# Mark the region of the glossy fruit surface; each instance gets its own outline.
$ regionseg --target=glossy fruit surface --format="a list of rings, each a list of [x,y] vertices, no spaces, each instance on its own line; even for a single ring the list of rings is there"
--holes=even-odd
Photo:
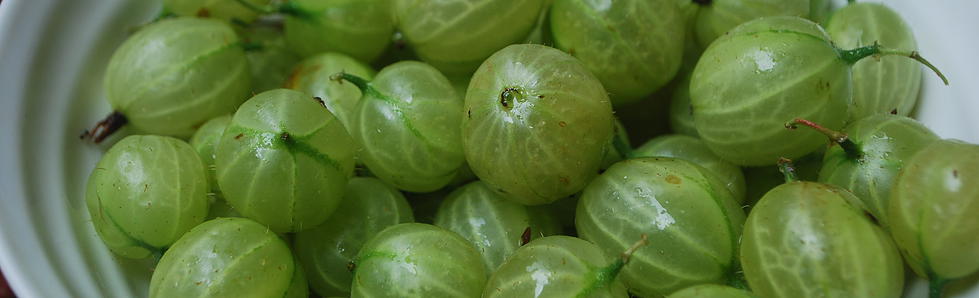
[[[375,176],[400,189],[413,192],[428,192],[438,190],[450,182],[465,162],[462,145],[460,122],[464,115],[462,109],[463,103],[446,77],[433,67],[421,62],[405,61],[388,66],[381,70],[373,81],[356,83],[363,90],[364,96],[359,102],[351,126],[352,135],[361,149],[359,156]]]
[[[909,159],[924,147],[937,140],[937,136],[925,126],[910,118],[886,114],[868,116],[849,125],[843,130],[859,151],[858,155],[853,156],[839,146],[833,146],[827,150],[818,181],[842,187],[852,192],[863,203],[862,207],[873,215],[883,226],[887,226],[887,211],[891,191],[894,187],[894,182],[900,171]]]
[[[690,93],[689,89],[691,76],[688,72],[687,74],[679,74],[682,76],[677,83],[674,91],[671,96],[669,119],[670,123],[670,128],[676,133],[696,137],[700,137],[696,129],[693,118],[693,110],[691,104]]]
[[[126,137],[114,145],[101,159],[89,177],[86,193],[86,204],[97,233],[111,251],[123,257],[136,259],[148,257],[152,253],[159,253],[168,247],[189,230],[203,221],[208,211],[208,187],[203,165],[193,148],[183,141],[169,137],[136,135]]]
[[[286,42],[291,49],[302,57],[308,57],[325,52],[339,52],[353,57],[364,62],[372,61],[381,55],[391,42],[391,37],[394,32],[394,21],[391,17],[390,5],[387,0],[290,0],[289,4],[301,12],[297,15],[287,15],[284,25]]]
[[[596,244],[608,255],[616,255],[624,251],[632,240],[646,233],[650,245],[637,249],[629,264],[622,269],[621,279],[632,292],[641,296],[663,296],[695,284],[725,282],[735,270],[738,241],[745,215],[729,191],[708,170],[683,160],[667,158],[636,158],[615,164],[592,182],[583,192],[576,211],[576,228],[581,237]]]
[[[850,89],[850,69],[819,25],[797,17],[766,17],[743,24],[718,40],[707,49],[693,73],[690,90],[695,126],[702,139],[720,157],[737,165],[746,166],[773,165],[781,157],[792,159],[811,153],[826,142],[825,137],[813,131],[798,131],[786,129],[785,124],[796,118],[807,119],[834,130],[841,129],[845,121]]]
[[[739,203],[743,203],[745,196],[745,178],[740,168],[723,160],[711,151],[699,138],[682,135],[664,135],[651,140],[634,150],[633,155],[637,157],[667,157],[684,159],[707,169],[728,189]]]
[[[683,19],[673,0],[635,0],[613,1],[556,0],[551,8],[549,18],[555,46],[575,57],[602,82],[614,104],[633,102],[640,100],[657,90],[673,78],[679,68],[684,47],[683,40],[674,37],[682,36],[685,31]]]
[[[351,297],[479,297],[484,287],[487,276],[478,252],[468,241],[455,233],[432,225],[413,223],[405,223],[386,228],[373,237],[365,244],[355,260],[355,270]]]
[[[667,298],[708,298],[706,297],[715,298],[756,298],[753,294],[747,291],[727,286],[712,284],[705,284],[687,288],[667,296]]]
[[[299,57],[286,46],[285,40],[281,29],[260,25],[256,25],[248,28],[242,40],[257,48],[246,52],[252,80],[252,95],[273,89],[282,88],[295,64],[299,63]]]
[[[377,73],[371,67],[347,55],[331,52],[327,52],[306,59],[297,64],[285,84],[285,88],[293,89],[321,99],[329,110],[349,131],[351,118],[355,111],[362,94],[357,86],[346,82],[341,82],[329,79],[334,75],[340,72],[344,72],[358,76],[367,80],[372,80]]]
[[[217,181],[228,203],[243,215],[266,225],[276,232],[296,231],[317,226],[333,213],[343,196],[348,179],[353,173],[353,142],[341,124],[316,100],[301,92],[285,89],[276,89],[259,94],[246,102],[235,114],[230,125],[222,136],[216,150]]]
[[[457,233],[467,239],[479,251],[488,273],[492,273],[527,240],[558,234],[560,230],[560,225],[555,218],[549,217],[541,210],[523,205],[507,200],[480,180],[458,188],[443,201],[435,216],[435,225]]]
[[[285,242],[264,226],[251,220],[242,218],[219,218],[204,223],[194,228],[178,241],[163,256],[154,271],[150,285],[150,297],[304,297],[308,295],[305,278]]]
[[[215,178],[216,171],[215,164],[215,150],[224,130],[228,127],[231,122],[231,115],[225,115],[209,120],[196,131],[190,140],[189,144],[194,148],[201,160],[204,166],[210,193],[220,194],[220,189]]]
[[[850,111],[852,121],[874,114],[886,114],[894,111],[899,115],[909,116],[917,103],[922,77],[922,68],[917,62],[904,57],[890,56],[877,59],[865,59],[854,64],[852,72],[853,90],[853,101]],[[853,3],[836,11],[825,28],[838,47],[846,49],[872,45],[876,42],[891,48],[906,50],[916,50],[917,46],[912,30],[895,11],[882,4],[874,3]]]
[[[979,243],[979,195],[979,146],[952,140],[939,140],[922,149],[909,160],[895,182],[895,187],[891,193],[889,215],[893,237],[904,255],[907,262],[919,276],[928,277],[933,282],[962,277],[979,270],[979,252],[975,249]]]
[[[467,75],[475,71],[486,58],[506,46],[522,41],[532,29],[543,6],[543,0],[512,1],[508,0],[446,0],[440,1],[418,0],[393,0],[393,9],[398,28],[422,60],[432,65],[448,76]]]
[[[738,25],[761,17],[774,16],[810,17],[810,0],[710,0],[708,5],[703,5],[699,8],[695,23],[695,28],[698,41],[702,47],[707,47],[713,41]]]
[[[414,221],[411,209],[403,195],[396,189],[375,178],[354,177],[349,181],[346,193],[336,213],[318,227],[296,233],[294,245],[296,255],[303,266],[311,286],[319,295],[326,296],[336,295],[345,296],[350,294],[350,285],[353,279],[353,274],[348,268],[348,264],[354,259],[364,243],[371,237],[385,228],[396,224]]]
[[[247,23],[253,21],[258,17],[258,13],[235,0],[163,0],[163,10],[180,16],[217,18],[226,21],[239,20]],[[271,0],[243,0],[259,6],[268,4]]]
[[[467,160],[474,173],[488,184],[503,191],[507,197],[523,204],[540,205],[568,196],[582,189],[596,174],[601,164],[606,146],[614,133],[614,119],[608,98],[601,84],[574,57],[555,49],[538,45],[514,45],[501,50],[485,61],[473,77],[466,95],[465,112],[462,123],[463,144]]]
[[[250,76],[247,61],[236,34],[228,24],[219,20],[185,17],[159,21],[144,27],[124,42],[113,55],[107,67],[104,82],[106,96],[111,106],[126,117],[129,124],[141,132],[187,138],[191,136],[196,128],[212,118],[233,112],[247,97],[250,90]]]
[[[612,258],[602,252],[596,245],[582,239],[565,236],[551,236],[535,240],[520,248],[490,277],[482,296],[486,298],[493,297],[620,297],[624,298],[629,296],[623,284],[606,270],[608,265],[614,262]]]
[[[748,282],[754,292],[760,297],[900,297],[903,289],[904,274],[900,256],[893,242],[883,230],[877,226],[857,208],[847,203],[857,200],[852,194],[838,187],[812,182],[790,182],[775,188],[767,193],[752,210],[745,225],[741,249],[741,262]]]

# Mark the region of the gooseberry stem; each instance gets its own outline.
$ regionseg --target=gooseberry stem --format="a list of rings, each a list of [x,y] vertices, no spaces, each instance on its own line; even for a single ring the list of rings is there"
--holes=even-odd
[[[852,65],[861,60],[867,57],[873,56],[876,57],[893,55],[896,56],[904,56],[915,60],[929,68],[942,80],[945,85],[949,85],[948,79],[946,77],[940,70],[923,57],[916,51],[908,51],[885,48],[881,47],[877,41],[873,45],[847,50],[840,50],[841,58],[849,64]]]
[[[600,269],[597,273],[596,281],[593,285],[577,295],[579,297],[589,297],[596,289],[605,287],[613,282],[621,270],[629,261],[632,255],[640,248],[648,244],[648,238],[646,234],[642,234],[639,240],[621,254],[620,257],[607,266]]]
[[[941,298],[943,293],[943,289],[946,284],[948,280],[935,277],[931,277],[933,278],[929,278],[929,298]]]
[[[96,123],[96,125],[90,130],[86,130],[80,135],[80,139],[91,139],[96,144],[101,143],[106,138],[111,135],[123,126],[128,123],[128,119],[124,115],[117,111],[114,111],[102,120]]]
[[[356,86],[364,93],[370,88],[368,81],[358,76],[344,72],[340,72],[331,76],[330,79],[334,81],[341,82],[344,80],[354,84]]]
[[[796,118],[786,126],[792,129],[796,129],[800,124],[811,128],[825,135],[833,142],[837,144],[842,148],[849,158],[854,159],[858,159],[862,157],[863,153],[859,146],[849,138],[847,134],[837,131],[829,129],[806,119]]]
[[[783,157],[779,159],[778,164],[779,171],[783,173],[786,183],[796,182],[799,181],[796,172],[795,167],[793,164],[792,160]]]

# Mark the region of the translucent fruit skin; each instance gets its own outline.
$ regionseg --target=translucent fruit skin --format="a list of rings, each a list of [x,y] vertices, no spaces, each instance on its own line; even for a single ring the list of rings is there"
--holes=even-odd
[[[348,178],[353,174],[353,142],[341,124],[316,100],[301,92],[285,89],[276,89],[259,94],[246,102],[236,113],[217,146],[216,155],[217,180],[225,198],[233,208],[243,215],[266,225],[275,232],[294,232],[319,225],[332,213],[342,199]]]
[[[603,83],[615,105],[638,101],[657,90],[674,77],[680,66],[684,48],[683,39],[674,38],[685,34],[684,19],[673,0],[632,0],[605,2],[582,0],[556,0],[550,10],[550,23],[556,47],[574,56]]]
[[[637,157],[667,157],[683,159],[708,169],[732,194],[739,203],[743,203],[745,199],[745,178],[740,168],[723,160],[711,151],[699,138],[682,135],[665,135],[654,138],[633,151],[633,155]]]
[[[195,17],[205,17],[214,18],[226,21],[237,20],[243,21],[247,23],[253,21],[258,18],[258,13],[239,3],[235,0],[163,0],[163,10],[180,16]],[[267,5],[271,0],[244,0],[250,3],[260,6]]]
[[[492,273],[512,254],[522,245],[522,237],[525,229],[530,228],[531,239],[558,234],[561,228],[556,218],[548,216],[544,210],[526,206],[507,200],[480,180],[458,188],[444,200],[436,213],[434,224],[457,233],[467,239],[479,251],[488,273]]]
[[[794,159],[814,151],[826,143],[826,137],[810,129],[787,130],[785,124],[797,118],[807,119],[834,130],[841,129],[847,117],[846,113],[850,99],[850,66],[842,59],[824,31],[815,23],[797,17],[768,17],[755,20],[741,25],[719,39],[706,50],[694,71],[691,81],[690,92],[695,126],[702,139],[718,156],[737,165],[746,166],[774,165],[781,157]]]
[[[252,79],[252,93],[255,94],[274,89],[281,88],[288,77],[294,65],[299,62],[299,57],[287,48],[281,29],[256,25],[248,29],[244,34],[245,41],[260,46],[260,48],[246,52]]]
[[[525,0],[521,1],[501,0],[443,0],[439,1],[421,0],[393,0],[393,11],[400,30],[422,60],[432,65],[448,76],[467,75],[475,71],[486,58],[506,46],[522,41],[531,31],[543,6],[543,0]]]
[[[745,298],[756,298],[756,296],[747,291],[727,286],[712,284],[705,284],[691,287],[676,292],[666,297],[667,298]]]
[[[761,17],[780,16],[810,17],[810,0],[711,0],[710,4],[699,8],[694,24],[698,42],[703,47],[707,47],[720,36],[741,24]]]
[[[979,243],[979,208],[979,146],[954,140],[939,140],[922,149],[909,160],[895,182],[895,187],[891,194],[889,214],[892,234],[906,261],[919,276],[935,279],[952,279],[965,276],[979,270],[979,252],[976,248]]]
[[[443,187],[449,183],[464,163],[460,125],[463,115],[463,103],[446,77],[433,67],[417,61],[403,61],[386,67],[369,83],[371,87],[359,102],[351,126],[352,135],[362,150],[359,155],[373,174],[399,189],[414,192],[430,192]]]
[[[127,118],[129,124],[139,131],[151,134],[189,138],[196,128],[211,118],[231,113],[246,99],[251,88],[249,67],[237,35],[227,23],[218,20],[189,17],[160,20],[146,26],[126,40],[115,52],[109,62],[104,81],[106,96],[111,106]]]
[[[929,144],[938,140],[938,136],[926,127],[913,119],[902,116],[879,114],[864,118],[847,126],[843,131],[864,153],[859,159],[852,158],[839,146],[833,146],[827,150],[819,176],[819,181],[845,188],[853,193],[862,203],[862,207],[869,212],[886,228],[889,219],[886,215],[890,195],[895,179],[907,161],[916,153]]]
[[[903,290],[904,278],[903,265],[896,247],[888,235],[848,202],[856,200],[850,192],[834,186],[812,182],[791,182],[779,186],[768,192],[752,210],[745,225],[741,249],[741,260],[746,278],[754,293],[761,297],[900,297]]]
[[[504,192],[508,198],[527,205],[541,205],[572,195],[582,189],[598,172],[608,143],[614,133],[614,120],[610,103],[602,85],[574,57],[555,49],[538,45],[512,45],[488,58],[473,76],[466,97],[462,131],[466,159],[475,174],[488,184]]]
[[[696,284],[725,282],[735,269],[738,241],[745,216],[731,194],[708,170],[683,160],[667,158],[636,158],[617,163],[593,181],[583,192],[576,211],[576,228],[581,237],[598,245],[606,255],[613,256],[625,251],[633,240],[646,233],[650,244],[638,249],[627,266],[622,269],[620,278],[632,292],[642,297],[659,297]]]
[[[325,52],[339,52],[353,57],[363,62],[371,62],[381,55],[390,44],[395,25],[391,15],[389,0],[291,0],[290,4],[310,15],[308,16],[286,16],[284,25],[286,42],[293,51],[303,57],[308,57]]]
[[[150,297],[308,297],[305,277],[293,257],[286,243],[275,234],[264,226],[251,220],[242,218],[219,218],[200,224],[178,240],[163,256],[154,271],[150,283]]]
[[[97,233],[111,251],[122,257],[138,259],[147,257],[168,247],[189,230],[203,221],[208,211],[207,184],[203,164],[192,147],[182,141],[168,136],[127,136],[110,148],[96,166],[89,177],[86,192],[86,205]]]
[[[601,271],[614,261],[601,251],[596,245],[582,239],[565,236],[550,236],[535,240],[519,248],[490,278],[483,292],[483,298],[504,297],[587,297],[591,298],[606,297],[629,297],[626,289],[620,281],[613,276],[611,281],[600,280]]]
[[[432,225],[413,223],[405,223],[386,228],[373,237],[364,245],[355,262],[355,270],[351,297],[479,297],[485,284],[487,276],[478,252],[468,241],[455,233]]]
[[[863,59],[852,66],[853,102],[850,110],[851,120],[857,120],[873,114],[887,114],[894,110],[899,115],[906,116],[910,114],[916,105],[922,78],[922,67],[916,61],[898,56],[885,56],[878,59]],[[877,42],[886,47],[901,50],[916,50],[917,46],[912,30],[895,11],[882,4],[861,2],[848,5],[836,11],[825,28],[838,47],[848,49],[872,45]]]
[[[306,59],[297,64],[285,84],[285,88],[301,91],[314,97],[319,97],[324,103],[329,111],[349,129],[352,116],[355,112],[362,93],[356,85],[331,79],[337,73],[344,72],[358,76],[367,80],[372,80],[377,73],[371,67],[347,55],[331,52],[327,52]]]
[[[375,178],[354,177],[349,181],[345,197],[338,208],[340,211],[331,216],[319,227],[302,231],[296,234],[294,243],[295,253],[304,268],[311,287],[321,296],[349,296],[354,273],[348,270],[347,266],[356,256],[365,242],[371,237],[385,228],[396,224],[414,221],[412,210],[404,196],[396,189]]]
[[[215,177],[216,173],[215,162],[217,144],[225,130],[230,124],[232,119],[231,115],[225,115],[209,120],[197,130],[191,138],[189,144],[194,148],[204,165],[207,178],[207,183],[209,187],[209,191],[216,194],[221,193]]]

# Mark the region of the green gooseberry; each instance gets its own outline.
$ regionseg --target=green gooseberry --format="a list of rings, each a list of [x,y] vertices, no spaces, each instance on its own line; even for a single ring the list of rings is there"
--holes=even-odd
[[[684,159],[705,168],[719,180],[732,194],[739,203],[745,203],[745,178],[740,168],[725,161],[712,152],[701,140],[694,137],[683,135],[663,135],[647,142],[632,152],[633,157],[666,157]]]
[[[215,151],[217,144],[225,130],[231,122],[231,115],[224,115],[207,121],[197,130],[191,138],[189,144],[194,148],[204,165],[207,178],[207,182],[211,193],[220,194],[220,190],[215,177],[216,172],[215,163]]]
[[[830,18],[831,14],[834,14],[833,7],[833,0],[810,0],[810,14],[809,19],[820,24],[826,24],[826,21]],[[854,0],[850,0],[851,2]]]
[[[371,237],[385,228],[396,224],[414,221],[411,208],[403,195],[396,189],[375,178],[354,177],[349,181],[345,197],[341,202],[337,213],[331,216],[319,227],[304,230],[296,234],[294,242],[295,254],[306,271],[306,275],[312,288],[318,294],[324,296],[345,296],[350,294],[353,273],[348,269],[348,265],[356,256],[365,242]]]
[[[689,89],[691,77],[689,73],[681,76],[674,91],[671,95],[669,118],[671,129],[676,133],[696,137],[700,137],[696,129],[693,118],[693,109],[692,109]]]
[[[614,1],[556,0],[550,12],[550,25],[556,47],[578,58],[584,66],[598,78],[609,93],[614,105],[639,101],[665,85],[675,76],[680,66],[684,50],[683,40],[675,37],[685,34],[684,20],[674,0],[630,0]]]
[[[512,254],[522,245],[533,239],[558,234],[562,228],[554,217],[547,217],[544,211],[509,201],[481,181],[476,181],[456,189],[444,200],[435,215],[435,225],[457,233],[473,244],[480,253],[487,272],[492,273]]]
[[[363,247],[354,261],[354,280],[352,284],[352,297],[479,297],[484,287],[487,276],[478,251],[467,240],[455,233],[436,226],[416,223],[403,223],[386,228],[371,238]]]
[[[214,18],[226,21],[238,20],[246,23],[250,23],[259,17],[258,13],[234,0],[163,0],[163,12],[170,13],[180,16],[195,17],[205,17]],[[266,5],[273,0],[243,0],[255,5]]]
[[[705,297],[716,298],[756,298],[756,296],[749,292],[744,290],[727,286],[712,284],[704,284],[702,285],[692,286],[676,292],[666,297],[667,298],[701,298]]]
[[[550,236],[535,240],[520,248],[491,276],[483,293],[483,298],[509,297],[629,297],[625,287],[617,277],[637,249],[646,243],[645,238],[628,249],[618,258],[610,258],[595,244],[578,238],[566,236]]]
[[[694,23],[694,28],[698,42],[702,48],[706,48],[714,41],[730,30],[744,23],[758,18],[774,16],[810,17],[811,0],[691,0],[700,5]]]
[[[335,210],[342,198],[349,178],[352,174],[354,149],[351,138],[343,127],[322,104],[304,93],[286,89],[276,89],[259,94],[246,101],[234,115],[230,124],[222,135],[215,152],[216,178],[224,197],[232,207],[243,215],[266,225],[275,232],[295,232],[320,225]]]
[[[636,251],[631,264],[623,269],[621,278],[631,292],[643,297],[659,297],[690,286],[705,283],[724,283],[733,278],[737,268],[736,252],[745,215],[732,195],[716,177],[706,169],[684,160],[668,158],[634,158],[617,163],[589,184],[582,193],[575,215],[577,231],[582,238],[597,244],[608,256],[626,250],[630,239],[635,239],[644,233],[648,236],[650,245]]]
[[[284,28],[286,43],[293,51],[303,57],[308,57],[325,52],[337,52],[345,54],[364,62],[370,62],[378,58],[389,46],[395,27],[389,0],[290,0],[279,6],[276,10],[285,14]]]
[[[126,40],[115,52],[109,62],[104,79],[104,85],[107,99],[115,111],[83,136],[91,138],[97,143],[127,123],[140,132],[184,138],[190,137],[198,127],[209,119],[232,112],[246,99],[251,88],[247,58],[235,32],[227,23],[219,20],[190,17],[163,20],[147,25]]]
[[[599,169],[606,169],[612,165],[626,158],[626,156],[630,150],[631,146],[628,133],[621,121],[619,119],[615,119],[615,130],[613,138],[607,144],[603,160]],[[616,142],[620,142],[618,146],[625,146],[622,148],[617,148]]]
[[[883,230],[877,226],[856,207],[850,203],[859,200],[842,188],[822,183],[797,181],[792,172],[786,171],[787,182],[769,191],[752,209],[745,224],[741,247],[741,261],[745,276],[752,290],[760,297],[900,297],[903,289],[904,279],[903,265],[895,245]]]
[[[979,146],[954,140],[939,140],[921,149],[908,160],[894,183],[894,188],[891,192],[888,214],[892,235],[910,267],[920,276],[928,278],[931,284],[931,298],[940,297],[945,284],[950,280],[966,276],[979,270],[979,252],[976,248],[979,243],[979,207]]]
[[[413,192],[428,192],[438,190],[450,182],[465,162],[459,126],[463,116],[462,103],[448,79],[436,69],[424,63],[415,61],[406,61],[396,63],[382,69],[371,82],[350,73],[343,72],[335,75],[334,81],[346,80],[358,87],[363,95],[351,120],[352,135],[361,149],[359,156],[374,175],[402,190]]]
[[[525,205],[541,205],[569,196],[581,190],[598,172],[608,144],[614,133],[614,119],[608,97],[600,82],[572,56],[544,45],[510,45],[487,59],[473,76],[467,92],[462,127],[463,145],[467,161],[475,174],[483,181],[501,191],[509,198]]]
[[[841,132],[829,130],[809,121],[799,119],[795,121],[798,125],[805,125],[827,135],[831,140],[840,145],[829,148],[826,152],[822,168],[819,173],[819,182],[835,185],[851,191],[862,202],[859,206],[871,214],[885,229],[888,224],[887,209],[891,191],[895,179],[907,160],[924,147],[937,140],[938,136],[919,122],[903,116],[883,114],[869,116],[847,125]]]
[[[372,80],[377,72],[369,66],[349,56],[339,53],[327,52],[305,59],[295,66],[284,87],[303,92],[314,97],[321,99],[328,109],[348,130],[352,135],[351,124],[352,115],[356,112],[358,102],[362,96],[360,89],[351,84],[344,84],[338,81],[329,79],[338,72],[344,72],[361,77],[368,80]]]
[[[438,69],[447,76],[468,75],[475,71],[485,59],[506,46],[522,41],[529,33],[535,24],[543,5],[544,0],[526,0],[522,1],[496,0],[433,1],[425,0],[393,0],[393,10],[398,27],[420,58]]]
[[[207,183],[204,166],[194,149],[185,142],[171,137],[134,135],[125,137],[109,149],[89,176],[86,191],[86,205],[97,233],[109,249],[119,256],[135,259],[142,259],[162,252],[186,232],[203,221],[208,211]]]
[[[905,116],[909,115],[917,104],[922,77],[921,67],[913,61],[899,57],[881,57],[877,59],[864,59],[852,65],[852,103],[850,109],[850,120],[857,120],[873,114],[881,114],[894,113]],[[835,44],[840,47],[853,48],[871,45],[878,43],[899,49],[916,50],[917,46],[912,30],[895,11],[882,4],[874,3],[853,3],[835,12],[825,28]]]
[[[281,29],[268,26],[255,25],[248,28],[244,35],[243,40],[256,49],[246,52],[252,80],[252,93],[255,94],[274,89],[281,88],[288,78],[294,65],[299,62],[299,57],[287,48]]]
[[[149,297],[308,297],[308,289],[303,271],[295,260],[286,243],[263,225],[244,218],[218,218],[201,224],[195,227],[177,241],[163,256],[154,271],[150,283]]]
[[[807,119],[834,130],[841,129],[847,119],[846,113],[850,99],[850,66],[865,57],[885,55],[901,55],[915,59],[929,67],[933,67],[915,52],[905,52],[883,48],[876,44],[850,50],[837,49],[819,25],[798,17],[765,17],[740,25],[712,44],[705,52],[695,69],[691,81],[690,92],[695,126],[703,141],[720,157],[740,166],[757,166],[772,165],[781,157],[798,158],[814,151],[825,143],[824,139],[815,131],[791,131],[785,128],[786,123],[798,118]]]

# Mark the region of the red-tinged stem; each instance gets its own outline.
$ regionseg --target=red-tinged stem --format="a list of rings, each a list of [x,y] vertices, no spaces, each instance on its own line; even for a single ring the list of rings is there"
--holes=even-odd
[[[97,123],[91,130],[84,131],[80,136],[81,139],[90,139],[97,144],[101,142],[106,138],[111,135],[123,126],[128,123],[127,118],[122,114],[116,111],[114,111],[105,118]]]
[[[787,126],[794,129],[800,124],[816,130],[816,131],[825,135],[832,141],[840,146],[848,156],[850,159],[858,159],[862,157],[863,153],[859,146],[849,138],[849,136],[845,133],[829,129],[811,121],[804,119],[797,118],[788,124]]]

